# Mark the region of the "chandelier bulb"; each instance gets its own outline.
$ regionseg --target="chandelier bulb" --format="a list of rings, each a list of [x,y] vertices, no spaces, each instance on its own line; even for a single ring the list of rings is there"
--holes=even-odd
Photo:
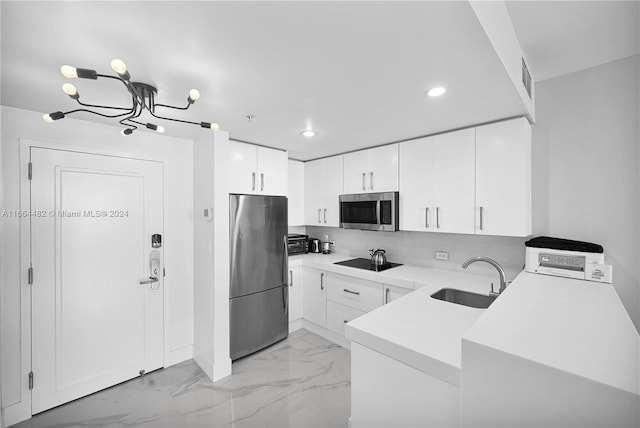
[[[63,65],[60,70],[64,77],[69,78],[77,78],[78,76],[76,68],[68,65]]]
[[[111,66],[114,71],[120,75],[125,74],[127,70],[126,65],[122,60],[116,58],[111,61]]]
[[[211,125],[211,129],[214,131],[216,131],[220,130],[220,125],[217,123],[212,123]]]
[[[44,114],[43,116],[43,120],[47,123],[52,123],[55,121],[51,118],[50,114]]]
[[[73,99],[78,99],[79,95],[76,88],[73,84],[68,83],[64,83],[62,87],[63,91]]]
[[[163,133],[165,132],[165,128],[163,126],[159,125],[158,124],[156,131],[159,133]]]
[[[200,92],[196,89],[191,89],[189,93],[189,97],[188,100],[191,105],[193,103],[200,98]]]
[[[52,123],[54,121],[61,119],[65,117],[64,113],[60,111],[56,111],[48,114],[43,115],[43,120],[48,123]]]

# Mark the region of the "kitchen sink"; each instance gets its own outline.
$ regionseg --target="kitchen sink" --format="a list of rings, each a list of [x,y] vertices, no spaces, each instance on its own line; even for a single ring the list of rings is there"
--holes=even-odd
[[[494,302],[497,296],[492,296],[480,294],[449,288],[444,288],[431,295],[431,297],[440,300],[470,307],[486,309]]]

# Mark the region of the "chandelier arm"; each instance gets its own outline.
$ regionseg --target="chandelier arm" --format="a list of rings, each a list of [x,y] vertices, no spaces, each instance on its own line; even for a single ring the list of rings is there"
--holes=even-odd
[[[87,104],[82,102],[78,99],[76,99],[79,105],[86,107],[112,109],[122,110],[133,111],[133,107],[119,107],[107,106],[99,105]]]
[[[150,111],[151,115],[156,118],[160,119],[173,121],[183,123],[185,123],[197,125],[201,125],[201,123],[184,120],[179,119],[175,119],[161,116],[159,116],[154,113]]]
[[[162,104],[155,104],[156,107],[161,107],[170,108],[178,110],[186,110],[192,105],[190,104],[189,104],[185,107],[180,107],[168,105]]]
[[[133,124],[125,123],[125,121],[130,121],[130,119],[128,118],[123,118],[125,119],[121,119],[119,122],[121,125],[134,129],[134,130],[139,128],[137,126]]]
[[[115,115],[108,115],[96,112],[86,109],[76,109],[63,113],[66,115],[73,113],[80,112],[85,112],[108,118],[115,118],[127,115],[131,113],[131,111]]]

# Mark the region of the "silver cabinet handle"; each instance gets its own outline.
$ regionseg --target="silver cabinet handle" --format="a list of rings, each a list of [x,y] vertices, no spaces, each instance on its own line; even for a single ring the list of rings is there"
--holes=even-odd
[[[370,190],[373,190],[374,188],[374,173],[372,172],[370,172]]]
[[[143,285],[156,283],[157,282],[159,281],[158,277],[155,277],[151,276],[147,279],[139,280],[139,284]]]
[[[344,322],[345,324],[349,322],[348,320],[343,320],[343,324]]]
[[[252,174],[252,191],[255,191],[255,186],[256,174],[254,171]]]
[[[323,215],[324,217],[324,222],[326,225],[327,221],[326,218],[327,210],[325,207]]]
[[[264,191],[264,173],[262,173],[260,174],[261,180],[261,189],[259,190]]]
[[[386,288],[385,293],[385,304],[388,304],[389,303],[390,289],[388,288]]]
[[[480,224],[479,228],[482,232],[483,228],[483,206],[480,206]]]
[[[429,207],[426,207],[425,212],[426,210],[425,217],[425,227],[428,228],[429,228]]]
[[[323,280],[324,278],[324,273],[321,273],[320,278],[320,286],[321,290],[324,290]]]
[[[289,285],[291,288],[293,285],[292,274],[292,270],[289,270],[289,274],[290,278]]]
[[[318,212],[318,224],[321,224],[321,210],[319,207]]]
[[[439,228],[440,228],[439,213],[439,207],[436,207],[436,227]]]
[[[346,289],[343,289],[344,292],[350,293],[356,295],[360,295],[360,292],[357,292]]]
[[[366,173],[363,172],[362,175],[362,190],[366,190],[365,180],[366,176]]]

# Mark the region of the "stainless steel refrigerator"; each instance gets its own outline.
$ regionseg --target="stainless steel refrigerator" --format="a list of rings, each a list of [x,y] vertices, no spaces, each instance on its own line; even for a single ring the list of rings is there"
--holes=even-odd
[[[286,197],[242,195],[230,194],[230,354],[232,361],[264,348],[288,336],[288,275],[287,232],[288,226]]]

